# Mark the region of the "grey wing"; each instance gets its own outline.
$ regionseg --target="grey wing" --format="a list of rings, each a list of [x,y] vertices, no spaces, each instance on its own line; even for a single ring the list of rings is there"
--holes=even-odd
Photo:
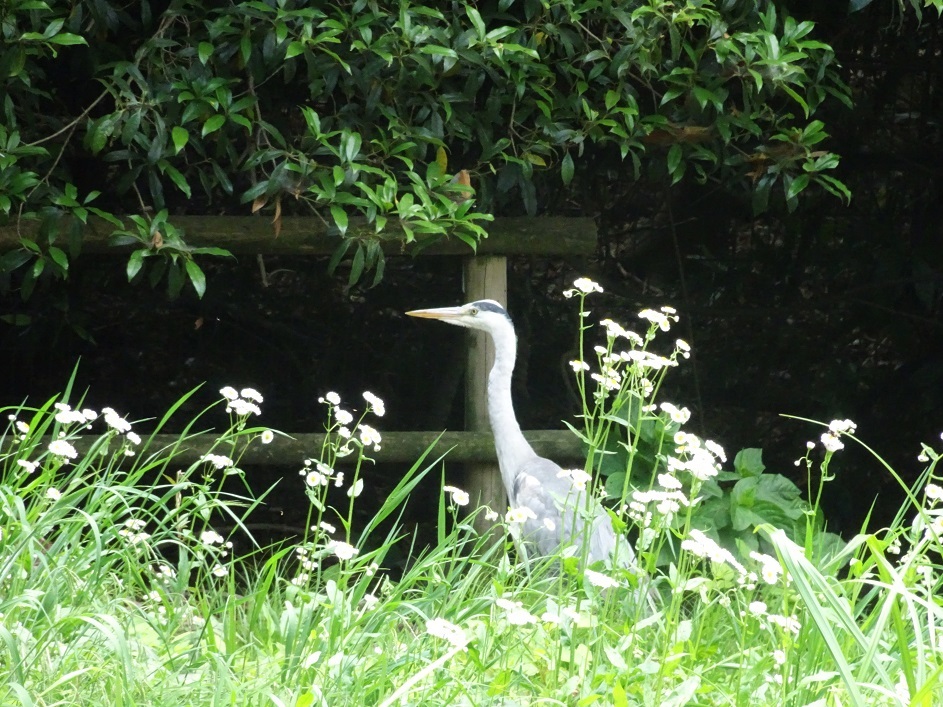
[[[618,541],[610,519],[604,508],[593,497],[587,501],[585,493],[575,490],[569,478],[561,475],[561,467],[548,459],[536,457],[522,466],[511,490],[511,506],[516,507],[525,506],[533,511],[536,517],[529,519],[523,524],[522,537],[524,541],[534,546],[541,555],[553,554],[562,546],[573,544],[580,546],[587,541],[587,559],[590,563],[600,560],[609,561],[618,546],[620,559],[626,549],[631,554],[627,540],[623,538]],[[617,558],[618,564],[629,564]],[[589,538],[584,538],[588,530]]]

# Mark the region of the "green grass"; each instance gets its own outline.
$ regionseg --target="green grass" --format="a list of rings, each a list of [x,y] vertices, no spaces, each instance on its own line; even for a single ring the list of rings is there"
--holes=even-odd
[[[943,705],[943,612],[940,589],[941,491],[935,472],[938,454],[925,447],[927,468],[892,527],[862,531],[845,544],[824,532],[816,500],[806,506],[753,503],[750,523],[745,520],[743,489],[763,489],[755,455],[746,455],[731,473],[722,471],[721,451],[689,436],[683,439],[667,414],[640,407],[626,415],[626,400],[645,399],[634,362],[620,374],[627,383],[608,398],[591,391],[581,434],[595,441],[586,468],[596,469],[622,446],[622,498],[615,501],[615,519],[628,526],[658,597],[653,608],[638,600],[638,577],[623,569],[583,568],[577,558],[551,558],[521,566],[509,543],[476,535],[468,508],[455,507],[462,494],[442,492],[435,545],[419,546],[398,520],[405,501],[422,477],[442,474],[443,459],[424,455],[404,476],[369,523],[354,526],[362,466],[377,438],[364,421],[382,412],[382,403],[371,397],[357,420],[332,396],[326,396],[328,440],[313,460],[299,460],[300,475],[287,478],[282,493],[306,493],[310,509],[306,537],[276,547],[256,548],[246,527],[264,497],[251,494],[238,466],[246,445],[267,443],[272,433],[250,426],[252,391],[225,391],[233,422],[212,451],[222,457],[182,466],[176,457],[200,422],[193,419],[174,446],[160,449],[136,437],[116,414],[91,420],[54,403],[4,409],[9,421],[0,441],[0,705],[600,705]],[[825,481],[833,453],[818,446],[803,457],[808,469]],[[69,458],[66,443],[89,426],[99,435],[89,452]],[[649,452],[661,470],[641,487],[636,481],[652,438],[662,441]],[[848,426],[831,431],[834,440],[856,441]],[[408,559],[396,574],[389,571],[393,551]],[[742,491],[724,491],[707,469]],[[156,434],[176,412],[183,399],[154,426]],[[233,557],[230,539],[251,549]],[[788,521],[781,527],[763,520],[772,517]],[[50,452],[49,435],[61,442]]]

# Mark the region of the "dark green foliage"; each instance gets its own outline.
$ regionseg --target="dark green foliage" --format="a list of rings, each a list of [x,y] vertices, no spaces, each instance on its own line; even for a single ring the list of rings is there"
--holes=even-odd
[[[350,257],[352,283],[370,268],[382,276],[383,255],[376,241],[387,234],[422,243],[449,235],[475,245],[491,213],[541,212],[547,185],[575,189],[602,164],[624,163],[619,179],[712,180],[754,193],[754,209],[763,210],[773,193],[794,209],[798,195],[812,184],[847,199],[845,186],[828,174],[839,158],[822,148],[825,125],[811,117],[825,100],[849,101],[830,48],[812,37],[813,25],[784,15],[773,3],[718,1],[611,3],[594,0],[422,3],[360,0],[330,4],[277,0],[216,4],[176,1],[166,5],[14,0],[0,6],[0,215],[12,220],[42,218],[49,242],[22,244],[30,254],[10,256],[2,266],[23,268],[22,295],[45,270],[64,278],[68,263],[54,226],[64,213],[85,221],[93,195],[104,192],[100,215],[137,213],[138,240],[162,236],[146,246],[148,256],[159,253],[172,292],[179,291],[183,272],[200,292],[205,284],[182,235],[169,231],[174,213],[273,211],[275,236],[283,209],[313,210],[340,239],[333,266]],[[129,277],[139,272],[145,254],[137,250],[128,266]]]

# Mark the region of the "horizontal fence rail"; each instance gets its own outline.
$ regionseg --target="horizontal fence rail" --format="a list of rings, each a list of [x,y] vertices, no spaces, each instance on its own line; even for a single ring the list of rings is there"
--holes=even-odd
[[[393,221],[380,237],[383,250],[387,255],[404,255],[419,250],[425,255],[471,255],[502,254],[558,256],[589,256],[595,254],[597,230],[594,219],[582,217],[501,217],[487,224],[488,237],[481,240],[475,250],[456,238],[443,239],[430,244],[406,243],[402,232]],[[184,232],[184,239],[189,247],[213,246],[224,248],[235,254],[283,254],[321,256],[332,254],[343,239],[317,217],[282,217],[280,231],[277,237],[269,219],[247,216],[174,216],[169,221]],[[102,219],[90,217],[82,239],[82,253],[97,254],[127,252],[130,246],[117,248],[109,245],[109,238],[115,227]],[[21,247],[21,238],[36,240],[39,236],[39,222],[24,221],[11,225],[0,225],[0,253]],[[352,219],[346,236],[378,237],[371,225]],[[68,234],[68,223],[61,223],[60,234]],[[124,226],[133,226],[129,220]]]
[[[383,432],[380,450],[372,450],[366,455],[379,463],[414,463],[427,448],[434,443],[433,455],[447,454],[447,459],[452,462],[471,463],[497,462],[491,432],[450,432],[406,431]],[[324,441],[325,434],[301,433],[288,436],[277,435],[271,443],[266,445],[257,440],[251,444],[240,459],[241,465],[274,466],[301,466],[304,459],[317,456]],[[146,455],[178,447],[174,453],[175,463],[188,464],[198,461],[205,453],[228,454],[228,448],[221,446],[211,447],[217,437],[211,433],[199,433],[181,441],[178,434],[141,435],[148,443]],[[552,459],[562,464],[568,462],[581,464],[585,456],[580,440],[569,430],[536,430],[523,433],[538,455]],[[70,441],[80,453],[86,453],[98,436],[84,435]]]

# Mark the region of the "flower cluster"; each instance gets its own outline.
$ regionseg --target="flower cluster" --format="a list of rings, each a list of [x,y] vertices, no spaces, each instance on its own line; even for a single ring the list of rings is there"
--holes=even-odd
[[[715,477],[720,471],[720,463],[726,461],[726,454],[721,446],[710,440],[703,440],[692,434],[680,431],[674,434],[673,440],[676,446],[674,452],[676,456],[668,457],[668,468],[672,473],[685,472],[698,481],[703,481]]]
[[[588,278],[582,277],[575,280],[573,284],[573,289],[568,289],[563,292],[563,296],[567,298],[571,298],[576,295],[584,296],[593,293],[602,293],[604,290],[599,284]]]
[[[341,406],[341,398],[337,393],[332,391],[319,398],[319,402],[328,406],[329,412],[329,420],[327,428],[329,434],[333,432],[343,441],[336,451],[337,456],[349,456],[353,451],[352,443],[357,443],[363,449],[371,448],[376,451],[381,448],[382,436],[375,428],[362,422],[368,411],[381,418],[385,413],[385,404],[379,397],[368,391],[364,392],[363,396],[367,404],[366,410],[356,422],[353,414]]]
[[[503,597],[495,599],[495,606],[502,611],[503,617],[509,624],[517,626],[524,626],[538,623],[538,618],[530,613],[523,607],[523,603],[519,601],[513,601]]]
[[[574,490],[578,492],[585,492],[588,484],[592,482],[592,475],[581,469],[570,469],[568,470],[561,470],[557,475],[558,478],[568,478]]]
[[[672,321],[676,323],[679,319],[674,308],[667,306],[663,306],[658,311],[650,309],[643,310],[638,314],[639,318],[644,319],[649,321],[659,329],[664,332],[670,331]]]
[[[228,574],[229,570],[221,561],[227,557],[233,545],[231,541],[227,541],[218,533],[214,530],[210,529],[206,529],[200,533],[199,540],[203,552],[196,553],[200,558],[205,551],[210,557],[216,560],[210,570],[213,575],[217,577],[224,577]]]
[[[429,635],[446,641],[457,649],[463,649],[469,644],[470,640],[461,627],[445,619],[439,618],[435,618],[426,621],[426,631]]]
[[[300,475],[304,477],[305,483],[309,488],[327,487],[333,483],[334,487],[339,488],[343,487],[345,475],[343,471],[336,471],[331,467],[320,461],[312,459],[304,459],[304,468],[299,471]]]
[[[570,365],[578,375],[582,390],[582,377],[586,372],[595,384],[594,398],[598,406],[611,396],[634,390],[646,398],[652,396],[664,371],[677,365],[677,358],[690,356],[690,345],[679,339],[671,356],[663,356],[647,350],[647,346],[655,337],[657,331],[668,331],[672,323],[679,320],[675,309],[666,306],[657,310],[647,309],[640,312],[638,317],[651,323],[644,336],[629,330],[611,319],[603,319],[600,323],[606,334],[606,345],[594,346],[599,368],[593,370],[589,363],[581,359],[571,360]],[[564,292],[565,297],[577,295],[581,298],[581,318],[589,313],[582,309],[582,301],[587,294],[603,291],[596,283],[586,278],[579,278],[572,289]]]
[[[450,503],[456,506],[466,506],[471,501],[468,493],[456,487],[447,485],[443,487],[443,492],[450,493]]]
[[[136,551],[141,551],[151,537],[150,533],[145,532],[146,524],[144,520],[136,518],[130,518],[123,523],[123,527],[118,531],[118,535],[131,546],[135,546]]]
[[[53,405],[57,411],[53,418],[60,424],[65,425],[78,424],[90,429],[90,423],[98,418],[98,414],[93,410],[88,409],[82,410],[72,410],[70,406],[66,404],[57,402]]]
[[[726,564],[735,569],[741,577],[746,577],[748,573],[746,569],[729,551],[722,547],[698,529],[692,529],[687,537],[681,542],[681,548],[699,558],[708,559],[712,562],[719,564]]]
[[[827,453],[834,453],[844,448],[844,445],[840,438],[842,434],[853,435],[856,429],[856,424],[849,419],[839,420],[830,421],[828,428],[828,432],[822,434],[820,440]]]
[[[256,390],[252,388],[245,388],[239,391],[229,385],[220,390],[220,394],[227,400],[226,412],[234,414],[240,418],[247,418],[251,415],[260,415],[261,411],[259,406],[263,401],[262,395]]]

